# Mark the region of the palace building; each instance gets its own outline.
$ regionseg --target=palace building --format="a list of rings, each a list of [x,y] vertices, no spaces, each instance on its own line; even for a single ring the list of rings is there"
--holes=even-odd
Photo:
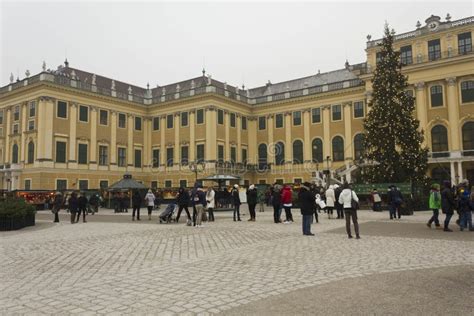
[[[359,64],[346,64],[342,69],[253,88],[232,86],[203,73],[198,77],[159,87],[139,87],[72,67],[66,62],[55,70],[47,69],[43,62],[43,72],[30,76],[28,70],[22,80],[11,77],[11,84],[0,88],[0,189],[92,189],[105,187],[119,180],[126,172],[149,187],[192,186],[195,179],[215,174],[238,175],[242,184],[319,180],[326,169],[334,179],[353,181],[357,168],[363,168],[363,122],[371,96],[371,81],[376,64],[379,41],[367,36],[367,61]],[[400,50],[404,73],[409,77],[410,91],[416,99],[416,115],[424,132],[426,144],[430,150],[429,175],[435,179],[451,179],[454,184],[467,177],[474,184],[474,55],[472,44],[474,16],[453,21],[449,15],[444,20],[436,16],[429,17],[423,25],[418,21],[415,30],[397,35],[394,45]]]

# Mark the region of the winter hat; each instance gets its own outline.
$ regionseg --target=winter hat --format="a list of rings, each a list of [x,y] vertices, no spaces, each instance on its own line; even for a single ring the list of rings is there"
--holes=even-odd
[[[235,189],[239,188],[238,184],[234,184],[234,188],[237,188]]]

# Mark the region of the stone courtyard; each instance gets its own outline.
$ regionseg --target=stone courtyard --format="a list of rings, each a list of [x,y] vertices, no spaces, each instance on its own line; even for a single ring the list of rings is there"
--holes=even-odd
[[[257,213],[257,222],[247,222],[248,211],[242,222],[232,222],[232,213],[216,213],[216,221],[201,228],[187,227],[182,216],[182,223],[157,224],[157,213],[152,221],[131,222],[131,214],[112,214],[108,209],[88,218],[88,223],[69,224],[64,213],[59,224],[52,223],[51,213],[39,211],[36,226],[18,231],[0,233],[0,314],[77,314],[84,315],[107,314],[223,314],[238,315],[261,314],[267,315],[338,314],[374,315],[383,314],[438,314],[465,315],[474,312],[472,293],[474,278],[474,232],[458,232],[448,233],[425,227],[430,212],[420,212],[397,221],[389,221],[387,212],[359,211],[362,240],[346,239],[343,220],[329,219],[320,213],[320,223],[311,225],[314,236],[302,236],[299,210],[293,210],[296,222],[292,224],[273,224],[271,211],[268,207],[264,213]]]

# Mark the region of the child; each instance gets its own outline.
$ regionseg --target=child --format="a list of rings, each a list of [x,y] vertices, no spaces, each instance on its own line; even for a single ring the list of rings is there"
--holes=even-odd
[[[439,210],[441,207],[441,196],[440,191],[439,193],[440,188],[439,184],[434,183],[431,187],[431,189],[429,197],[429,207],[433,212],[433,214],[427,224],[427,225],[430,229],[432,224],[434,220],[437,229],[441,228],[439,221]]]

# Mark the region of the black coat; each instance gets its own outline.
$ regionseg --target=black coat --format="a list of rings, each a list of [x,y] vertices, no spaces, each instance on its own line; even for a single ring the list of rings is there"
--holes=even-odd
[[[302,187],[298,195],[298,198],[302,215],[310,215],[314,214],[314,209],[315,199],[312,193],[308,190]]]
[[[446,214],[450,214],[454,213],[455,202],[453,193],[451,189],[452,188],[446,188],[446,187],[442,190],[441,195],[441,204],[442,212]]]
[[[257,204],[257,189],[255,189],[249,190],[251,189],[247,190],[247,203],[250,204],[254,205]]]
[[[273,190],[272,193],[272,205],[277,207],[281,205],[281,195],[279,190]]]
[[[233,205],[241,205],[240,197],[239,192],[239,190],[234,188],[235,189],[233,189],[231,194],[232,194]]]
[[[88,200],[87,199],[85,196],[80,196],[78,199],[78,206],[81,210],[82,209],[86,208]]]
[[[190,197],[188,191],[184,190],[178,194],[177,200],[177,204],[180,206],[188,206],[190,201]]]
[[[141,207],[142,199],[140,194],[138,193],[139,194],[134,194],[132,197],[132,205],[134,208],[137,207]]]
[[[68,206],[70,211],[73,212],[77,212],[78,208],[78,201],[77,197],[73,196],[71,196],[68,200]]]

